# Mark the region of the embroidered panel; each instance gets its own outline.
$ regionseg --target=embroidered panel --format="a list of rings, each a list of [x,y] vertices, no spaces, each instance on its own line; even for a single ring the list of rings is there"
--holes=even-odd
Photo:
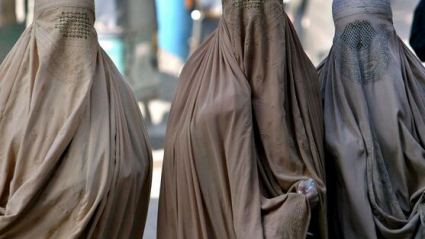
[[[59,23],[55,24],[55,28],[59,30],[63,37],[67,38],[71,38],[88,39],[91,29],[91,24],[87,12],[63,12],[59,18]]]
[[[270,0],[236,0],[233,4],[234,7],[238,9],[254,9],[262,7],[264,3],[268,2]]]
[[[370,22],[358,20],[348,24],[345,28],[342,34],[336,36],[334,45],[335,44],[337,51],[337,64],[345,77],[359,84],[366,84],[378,80],[382,75],[390,59],[390,55],[388,43],[389,37],[389,33],[383,26],[379,29],[375,29]]]

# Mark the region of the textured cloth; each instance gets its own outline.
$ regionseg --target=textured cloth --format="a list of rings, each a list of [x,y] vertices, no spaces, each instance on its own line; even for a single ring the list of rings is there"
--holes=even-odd
[[[326,219],[323,152],[323,125],[320,87],[315,69],[305,54],[293,28],[283,9],[282,0],[257,1],[223,0],[224,13],[217,31],[196,51],[188,61],[182,73],[170,115],[166,141],[163,173],[159,204],[158,239],[199,239],[206,238],[229,239],[237,238],[242,239],[305,239],[311,217],[316,227],[320,224],[322,238],[326,238]],[[320,202],[313,217],[305,194],[296,193],[298,182],[313,178],[319,188]]]
[[[319,68],[324,103],[326,146],[328,153],[328,181],[328,199],[331,206],[330,218],[331,232],[337,234],[332,238],[365,239],[386,238],[421,239],[425,238],[425,200],[425,69],[417,58],[407,48],[394,30],[390,2],[386,0],[335,0],[333,8],[336,31],[333,47],[327,59]]]
[[[142,238],[149,200],[151,177],[151,152],[140,111],[130,89],[123,80],[111,61],[99,46],[93,25],[94,17],[92,0],[36,0],[34,23],[25,31],[0,68],[0,239],[88,238]]]
[[[421,0],[415,11],[411,34],[410,43],[412,47],[420,59],[424,62],[425,62],[425,0]]]

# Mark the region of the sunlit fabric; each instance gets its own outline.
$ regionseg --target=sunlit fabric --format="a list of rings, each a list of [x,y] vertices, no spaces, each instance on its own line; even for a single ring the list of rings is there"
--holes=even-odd
[[[310,222],[319,228],[317,235],[327,239],[324,175],[323,130],[322,107],[320,99],[320,88],[315,69],[305,54],[293,28],[283,9],[282,0],[256,1],[224,0],[224,13],[217,31],[190,57],[182,73],[171,111],[168,128],[159,205],[158,239],[218,238],[269,239],[305,239]],[[310,178],[314,179],[320,191],[320,203],[312,214],[306,195],[296,193],[297,183]]]
[[[151,153],[141,114],[131,90],[124,81],[111,61],[99,46],[94,28],[93,0],[35,0],[35,21],[23,34],[11,52],[0,67],[0,239],[84,238],[142,238],[149,200],[151,177]]]
[[[329,222],[333,238],[359,239],[394,238],[422,239],[425,235],[425,83],[425,69],[413,53],[407,48],[394,30],[390,2],[386,0],[333,0],[333,14],[336,30],[333,47],[327,59],[319,68],[324,104],[326,147],[328,151],[328,196],[330,208]]]

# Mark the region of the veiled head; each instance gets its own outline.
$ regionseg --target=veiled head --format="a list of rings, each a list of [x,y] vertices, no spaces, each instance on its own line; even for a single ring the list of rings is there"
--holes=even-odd
[[[342,16],[348,15],[352,15],[358,13],[381,14],[387,14],[392,17],[392,13],[390,0],[333,0],[333,16],[335,20]]]

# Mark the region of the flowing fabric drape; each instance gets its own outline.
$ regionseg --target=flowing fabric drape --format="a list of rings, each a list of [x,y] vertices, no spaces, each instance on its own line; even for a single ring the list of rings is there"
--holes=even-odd
[[[370,239],[379,238],[403,238],[416,239],[425,238],[425,173],[425,69],[417,58],[407,48],[394,30],[390,2],[386,0],[334,0],[333,7],[336,32],[333,47],[327,59],[319,68],[324,104],[325,129],[326,141],[329,159],[328,183],[328,196],[331,207],[330,219],[331,231],[335,234],[334,238]]]
[[[94,0],[36,0],[34,23],[25,31],[0,68],[0,239],[85,238],[142,238],[149,200],[151,177],[151,152],[140,111],[131,91],[111,61],[98,44],[94,27]]]
[[[223,4],[224,13],[217,30],[189,59],[182,73],[171,111],[167,133],[163,173],[159,205],[158,239],[176,238],[180,239],[221,238],[259,239],[264,238],[305,239],[310,222],[320,228],[318,233],[323,238],[327,237],[326,220],[323,142],[323,124],[319,85],[315,69],[305,54],[280,0],[255,1],[225,0]],[[314,179],[319,188],[320,202],[313,218],[306,196],[296,192],[298,182],[310,178]]]

